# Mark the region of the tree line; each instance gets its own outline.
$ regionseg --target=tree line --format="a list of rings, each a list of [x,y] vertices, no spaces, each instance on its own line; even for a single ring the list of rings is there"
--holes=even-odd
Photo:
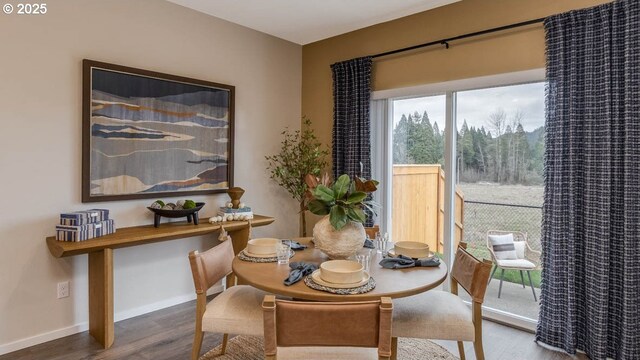
[[[458,181],[465,182],[487,181],[514,184],[540,184],[542,180],[544,145],[543,126],[527,133],[522,126],[524,115],[520,110],[509,116],[503,109],[496,109],[485,121],[486,126],[469,127],[466,118],[457,134],[457,157]],[[437,122],[431,122],[426,111],[421,115],[417,111],[412,114],[403,114],[394,128],[393,141],[393,164],[444,164],[444,132],[440,130]]]

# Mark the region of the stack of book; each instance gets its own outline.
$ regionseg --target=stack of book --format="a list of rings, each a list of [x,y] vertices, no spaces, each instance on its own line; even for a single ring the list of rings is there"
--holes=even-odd
[[[69,241],[78,242],[113,233],[115,232],[114,220],[109,219],[109,209],[90,209],[90,210],[65,213],[60,214],[60,224],[56,226],[56,239],[59,241]]]
[[[253,213],[250,207],[245,206],[245,207],[237,209],[226,207],[220,207],[217,215],[223,217],[227,221],[240,220],[244,220],[253,219]]]

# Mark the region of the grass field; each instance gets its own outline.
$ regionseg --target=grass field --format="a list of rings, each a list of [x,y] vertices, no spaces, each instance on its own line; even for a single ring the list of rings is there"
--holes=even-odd
[[[534,206],[541,207],[543,200],[543,186],[505,185],[487,183],[462,183],[457,185],[463,193],[465,202],[464,217],[464,240],[468,243],[470,252],[481,258],[492,259],[486,245],[487,230],[520,231],[526,233],[530,246],[536,250],[541,250],[540,241],[542,214],[541,208],[533,208],[517,207],[497,204],[504,204]],[[520,283],[521,279],[518,271],[505,271],[505,281]],[[534,286],[540,287],[540,271],[535,271],[531,273]],[[477,204],[472,201],[488,203],[493,204]],[[497,271],[494,277],[499,277],[501,271]],[[528,279],[525,275],[525,282],[528,286]]]

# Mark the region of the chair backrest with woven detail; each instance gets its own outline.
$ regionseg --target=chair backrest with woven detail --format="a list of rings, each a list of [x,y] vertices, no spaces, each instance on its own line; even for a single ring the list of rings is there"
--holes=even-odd
[[[366,227],[364,228],[367,236],[370,239],[375,239],[375,235],[380,231],[379,225],[376,225],[372,227]]]
[[[277,347],[340,346],[378,348],[379,357],[385,358],[391,356],[391,343],[392,303],[390,298],[383,298],[379,301],[347,302],[312,302],[277,300],[272,295],[266,295],[263,302],[264,318],[265,354],[266,358],[276,358]]]
[[[217,283],[232,271],[232,262],[234,258],[233,246],[231,241],[225,241],[220,244],[204,252],[193,251],[189,254],[189,258],[196,292],[198,294],[206,293],[209,288]]]
[[[474,302],[481,303],[483,302],[492,265],[492,262],[488,260],[480,260],[475,257],[466,250],[466,243],[460,243],[457,251],[455,257],[451,272],[451,278],[466,290],[472,298]]]

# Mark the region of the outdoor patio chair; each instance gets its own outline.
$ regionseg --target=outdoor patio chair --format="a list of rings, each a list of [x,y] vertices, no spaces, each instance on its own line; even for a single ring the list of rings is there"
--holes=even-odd
[[[516,270],[520,272],[523,289],[526,288],[524,278],[524,272],[528,273],[527,274],[532,291],[534,299],[537,303],[537,297],[530,272],[540,270],[540,260],[541,252],[532,249],[528,243],[526,233],[515,231],[511,231],[489,230],[487,234],[486,246],[491,254],[494,267],[488,282],[490,283],[497,269],[501,269],[499,290],[497,295],[500,299],[505,270]],[[512,256],[497,255],[496,252],[502,253],[506,252]],[[512,247],[508,246],[510,235],[514,246]],[[496,245],[496,241],[500,242],[503,240],[508,243]]]

